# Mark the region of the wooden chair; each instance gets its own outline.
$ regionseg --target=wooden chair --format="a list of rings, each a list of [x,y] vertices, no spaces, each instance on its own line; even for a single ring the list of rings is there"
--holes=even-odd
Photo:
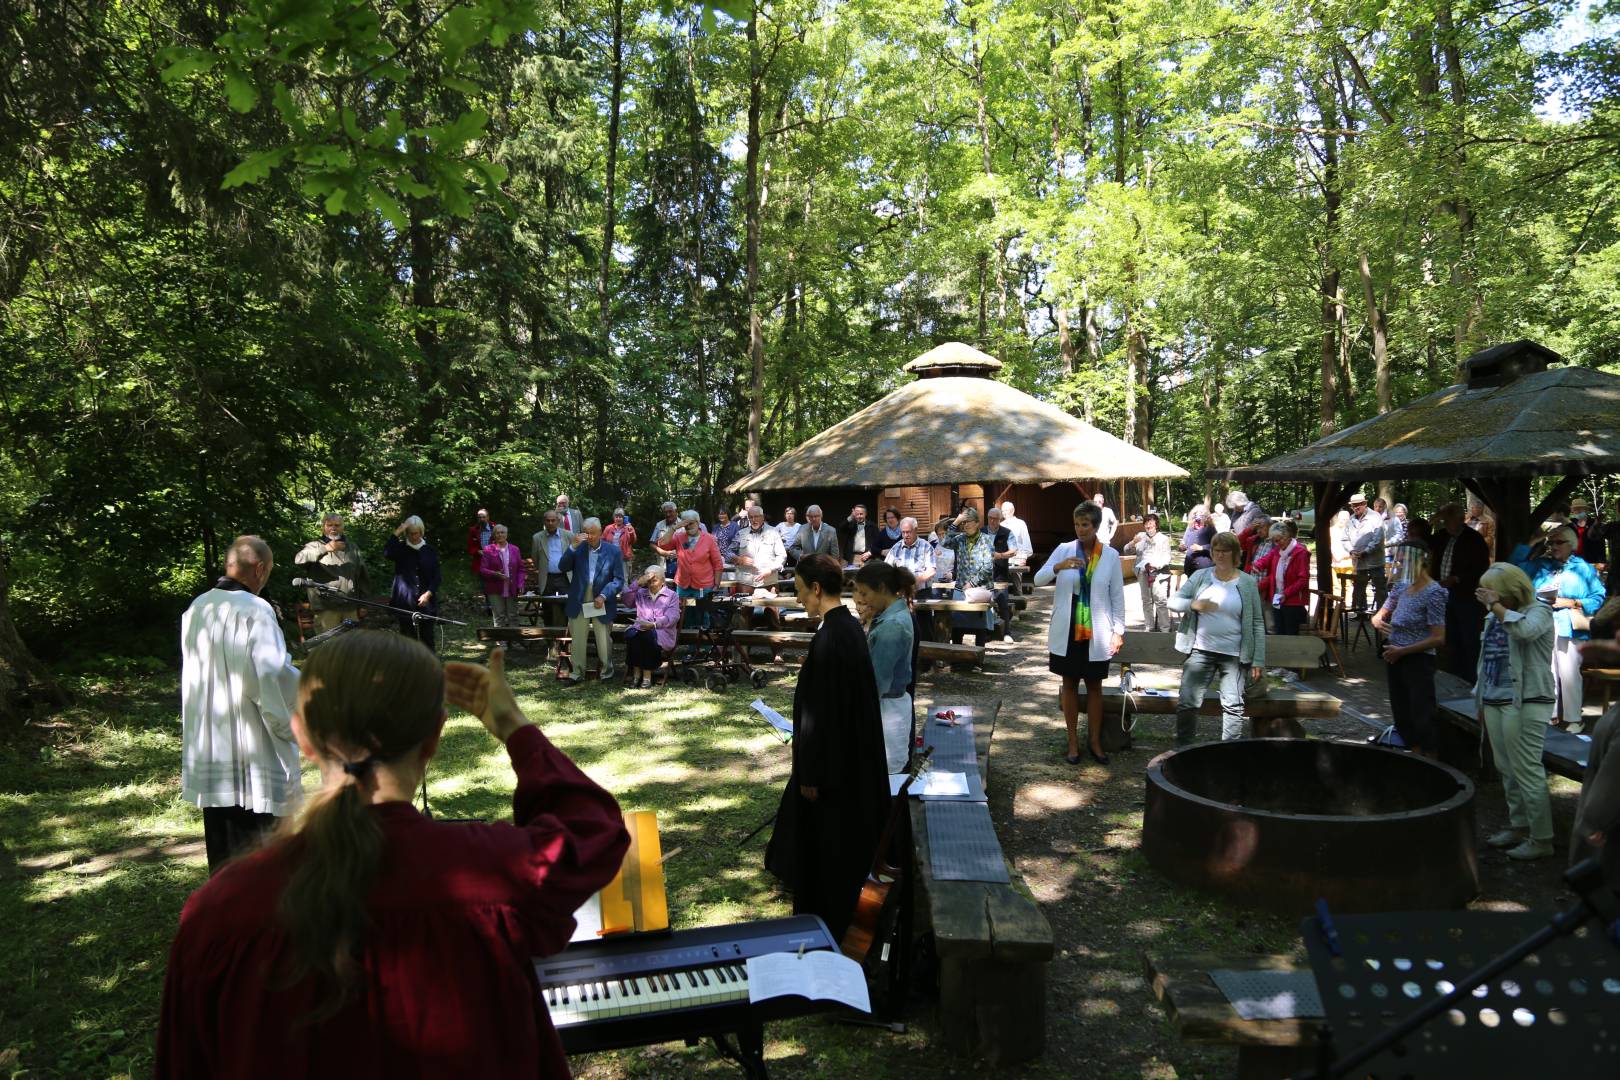
[[[1342,605],[1337,595],[1312,589],[1311,593],[1316,602],[1309,626],[1305,632],[1309,636],[1321,639],[1332,664],[1341,678],[1345,676],[1345,671],[1341,646]]]

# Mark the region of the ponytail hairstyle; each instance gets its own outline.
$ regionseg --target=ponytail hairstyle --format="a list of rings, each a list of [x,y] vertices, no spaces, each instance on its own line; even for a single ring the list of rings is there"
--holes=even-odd
[[[444,667],[421,642],[395,633],[362,630],[343,635],[311,654],[302,671],[297,708],[307,740],[321,757],[342,763],[343,780],[311,797],[279,841],[292,854],[292,869],[279,903],[279,916],[294,948],[289,984],[313,976],[319,984],[316,1007],[308,1022],[328,1019],[348,1004],[355,992],[357,961],[369,928],[367,900],[384,858],[384,832],[367,804],[363,784],[379,763],[403,760],[436,732],[445,707]]]
[[[884,561],[870,560],[859,569],[855,576],[855,583],[871,589],[890,594],[898,594],[898,586],[895,566]]]
[[[904,566],[893,566],[894,572],[894,591],[897,596],[910,602],[915,598],[916,588],[916,579],[914,573],[908,568]]]

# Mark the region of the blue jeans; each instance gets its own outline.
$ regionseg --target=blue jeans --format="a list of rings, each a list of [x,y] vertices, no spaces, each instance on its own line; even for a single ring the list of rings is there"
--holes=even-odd
[[[1217,654],[1195,649],[1184,662],[1177,708],[1175,744],[1178,748],[1196,742],[1198,712],[1210,683],[1218,677],[1222,716],[1221,739],[1226,740],[1242,737],[1244,713],[1244,669],[1239,657],[1223,654]]]

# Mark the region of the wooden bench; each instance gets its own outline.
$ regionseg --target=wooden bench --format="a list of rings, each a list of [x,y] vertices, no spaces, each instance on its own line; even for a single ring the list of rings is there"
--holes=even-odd
[[[506,628],[480,627],[477,631],[478,641],[488,643],[502,643],[538,641],[557,644],[564,649],[572,640],[567,627],[519,626]],[[763,646],[778,650],[806,650],[814,636],[811,632],[797,631],[738,630],[733,632],[732,639],[736,644],[746,647]],[[983,646],[924,641],[919,643],[919,658],[951,664],[983,664],[985,653]],[[701,641],[699,630],[683,628],[679,633],[680,644],[695,644]],[[616,624],[612,629],[613,641],[622,642],[626,626]]]
[[[919,914],[933,934],[939,965],[939,1028],[944,1045],[954,1053],[980,1056],[991,1066],[1031,1060],[1043,1053],[1045,1032],[1046,966],[1054,952],[1052,928],[1009,861],[1010,884],[933,880],[924,802],[913,798],[909,803]],[[975,707],[974,728],[978,772],[988,791],[988,755],[1000,701]],[[935,707],[931,704],[918,710],[924,724],[929,723]]]
[[[1245,698],[1245,715],[1250,719],[1253,737],[1306,737],[1300,719],[1337,717],[1342,701],[1333,694],[1273,686],[1263,695]],[[1115,661],[1123,668],[1138,666],[1181,667],[1186,657],[1175,648],[1175,634],[1166,632],[1127,631]],[[1266,635],[1266,666],[1290,669],[1313,668],[1319,663],[1325,646],[1317,637]],[[1119,686],[1104,687],[1104,720],[1102,738],[1105,752],[1130,747],[1131,739],[1124,727],[1127,704],[1126,696]],[[1174,715],[1178,697],[1144,694],[1139,688],[1129,696],[1129,710],[1152,715]],[[1218,690],[1207,690],[1198,714],[1202,716],[1220,715]]]
[[[1300,1018],[1277,1020],[1243,1020],[1207,973],[1215,969],[1298,971],[1300,964],[1284,956],[1270,956],[1197,954],[1172,957],[1144,956],[1146,976],[1155,998],[1160,1001],[1179,1038],[1185,1043],[1237,1047],[1239,1080],[1272,1080],[1296,1075],[1314,1064],[1320,1018]]]
[[[1488,741],[1475,711],[1472,685],[1447,671],[1437,671],[1435,675],[1435,692],[1440,715],[1458,729],[1484,741]],[[1548,771],[1580,783],[1584,778],[1591,743],[1580,737],[1550,726],[1546,732],[1542,761]]]

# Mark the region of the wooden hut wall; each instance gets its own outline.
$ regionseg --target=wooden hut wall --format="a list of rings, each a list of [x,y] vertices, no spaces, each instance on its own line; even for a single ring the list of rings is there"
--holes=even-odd
[[[883,505],[876,490],[849,488],[806,488],[781,491],[766,491],[761,493],[767,519],[771,523],[780,522],[784,508],[791,505],[796,508],[798,521],[803,522],[806,507],[812,504],[819,505],[822,509],[825,523],[836,527],[842,525],[857,502],[865,504],[873,521],[878,519]]]

